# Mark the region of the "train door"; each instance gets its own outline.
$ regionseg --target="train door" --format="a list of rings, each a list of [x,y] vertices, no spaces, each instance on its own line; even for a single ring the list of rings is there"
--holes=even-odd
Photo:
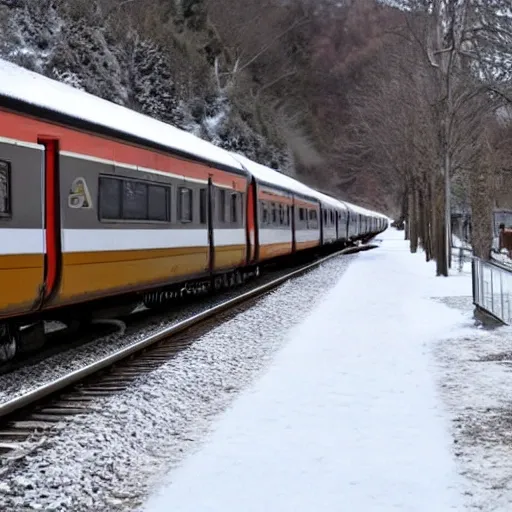
[[[238,224],[238,219],[240,219],[241,209],[239,210],[240,202],[238,198],[242,195],[234,188],[224,185],[216,184],[211,186],[211,194],[213,198],[212,205],[212,221],[211,228],[213,235],[214,259],[213,272],[225,272],[243,266],[246,260],[246,234],[242,223]],[[236,219],[232,212],[236,208]]]
[[[258,214],[257,187],[255,179],[252,178],[247,188],[246,217],[247,259],[247,265],[258,261],[259,257]]]
[[[295,197],[292,197],[291,214],[291,218],[292,240],[292,253],[296,253],[296,214]]]
[[[52,301],[58,291],[60,284],[62,268],[61,222],[60,201],[59,150],[59,143],[58,139],[53,138],[39,137],[38,143],[44,146],[44,197],[45,204],[44,211],[44,236],[45,244],[44,267],[44,281],[41,300],[41,307]]]
[[[327,210],[320,204],[319,205],[319,211],[320,223],[319,227],[320,229],[320,244],[323,245],[325,244],[325,236],[324,238],[325,227],[327,214]]]
[[[213,221],[214,219],[214,206],[215,190],[212,179],[212,175],[209,175],[208,181],[207,196],[207,220],[208,242],[208,267],[210,275],[212,275],[215,267],[215,256],[214,233]]]

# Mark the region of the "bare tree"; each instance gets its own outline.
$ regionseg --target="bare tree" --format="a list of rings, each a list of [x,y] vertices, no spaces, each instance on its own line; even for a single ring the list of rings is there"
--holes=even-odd
[[[489,197],[492,193],[492,179],[480,177],[484,169],[490,175],[494,170],[484,149],[488,146],[485,125],[507,98],[506,91],[495,82],[506,69],[496,73],[496,66],[490,65],[498,56],[509,49],[512,35],[510,19],[502,9],[503,15],[499,14],[506,2],[483,2],[479,0],[419,0],[405,3],[413,12],[405,15],[409,31],[423,51],[428,60],[437,73],[438,96],[436,101],[440,144],[439,165],[444,181],[444,221],[442,227],[444,234],[444,256],[440,271],[443,275],[447,275],[451,251],[451,181],[456,173],[468,168],[479,169],[479,184],[486,189],[481,192]],[[488,229],[488,222],[475,222],[476,232],[480,239],[489,239],[483,233],[478,234],[478,229]],[[489,219],[491,212],[477,207],[475,211]],[[483,247],[480,252],[485,253]]]

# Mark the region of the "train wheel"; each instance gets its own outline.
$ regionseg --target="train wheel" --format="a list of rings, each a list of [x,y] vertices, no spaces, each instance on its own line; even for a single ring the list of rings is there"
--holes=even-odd
[[[0,362],[6,362],[12,359],[16,354],[18,346],[19,338],[19,330],[15,327],[5,323],[0,324]]]
[[[214,283],[214,290],[216,291],[220,291],[223,287],[223,278],[219,276],[215,278]]]
[[[41,349],[45,343],[45,336],[44,321],[39,321],[32,324],[24,326],[23,328],[18,331],[19,335],[17,342],[17,352],[20,354],[31,353]]]

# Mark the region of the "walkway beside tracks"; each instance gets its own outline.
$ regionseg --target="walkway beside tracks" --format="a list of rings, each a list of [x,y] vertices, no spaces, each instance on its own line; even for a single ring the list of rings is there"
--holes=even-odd
[[[469,273],[436,279],[433,265],[425,263],[423,254],[411,255],[402,233],[391,229],[381,235],[382,241],[380,248],[357,255],[346,272],[304,321],[287,333],[287,341],[260,379],[253,383],[218,420],[211,436],[200,450],[185,460],[182,466],[168,475],[163,485],[148,501],[143,509],[147,512],[183,511],[280,511],[347,510],[371,512],[388,510],[441,511],[462,510],[463,483],[456,466],[449,417],[439,393],[433,351],[440,339],[458,333],[467,328],[467,316],[431,297],[471,296],[471,279]]]

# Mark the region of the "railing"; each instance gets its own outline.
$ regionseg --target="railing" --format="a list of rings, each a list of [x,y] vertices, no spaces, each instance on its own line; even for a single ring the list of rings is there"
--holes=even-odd
[[[473,250],[469,247],[465,247],[458,245],[452,245],[452,250],[451,254],[452,260],[452,265],[457,262],[458,271],[462,272],[464,265],[467,261],[468,263],[472,261],[473,255]]]
[[[495,262],[486,261],[473,256],[472,265],[472,276],[473,298],[474,304],[480,308],[506,324],[512,324],[512,269]]]

